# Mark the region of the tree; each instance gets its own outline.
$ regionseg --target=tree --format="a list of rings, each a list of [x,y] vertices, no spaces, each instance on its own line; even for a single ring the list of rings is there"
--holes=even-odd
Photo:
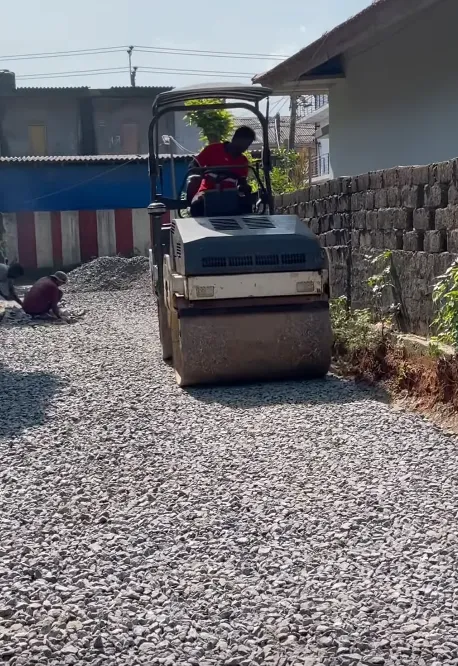
[[[235,128],[235,123],[232,115],[227,109],[203,109],[188,112],[185,117],[188,124],[199,128],[200,135],[201,139],[205,144],[221,142],[229,139]],[[223,99],[201,99],[197,100],[191,100],[186,102],[186,106],[201,106],[216,103],[224,103]]]

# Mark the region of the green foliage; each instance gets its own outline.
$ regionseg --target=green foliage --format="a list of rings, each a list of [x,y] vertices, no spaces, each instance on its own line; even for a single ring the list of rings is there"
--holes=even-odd
[[[367,283],[371,291],[375,320],[381,324],[383,332],[386,327],[390,327],[393,323],[393,318],[400,308],[399,304],[394,302],[394,293],[392,251],[388,249],[375,257],[366,257],[370,264],[376,267],[378,272],[368,278]]]
[[[374,348],[382,341],[382,335],[380,329],[374,328],[373,313],[368,309],[358,309],[352,310],[348,308],[347,300],[344,296],[330,301],[330,311],[336,350],[346,353],[353,353],[360,350]]]
[[[442,275],[438,279],[433,291],[432,299],[436,309],[436,316],[432,324],[433,329],[437,332],[436,336],[432,338],[432,344],[439,343],[443,343],[458,348],[458,260],[455,260],[448,270]]]
[[[293,150],[283,149],[276,149],[272,151],[272,160],[274,165],[271,174],[272,191],[274,195],[283,194],[305,188],[309,183],[308,174],[309,167],[308,160],[308,155],[305,153],[299,153]]]
[[[188,125],[198,127],[201,139],[205,144],[221,142],[229,139],[234,131],[235,125],[234,119],[231,113],[225,109],[203,109],[188,112],[185,117]],[[185,106],[202,106],[214,103],[223,103],[223,99],[200,99],[187,101]]]

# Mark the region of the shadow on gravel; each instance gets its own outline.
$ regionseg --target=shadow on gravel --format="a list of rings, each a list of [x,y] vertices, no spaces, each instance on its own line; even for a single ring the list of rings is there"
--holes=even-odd
[[[218,403],[225,406],[244,409],[269,405],[288,404],[303,404],[307,405],[332,403],[337,404],[351,403],[366,400],[388,403],[389,399],[388,393],[381,387],[373,387],[337,377],[329,374],[325,380],[305,380],[265,383],[247,384],[234,384],[229,386],[195,387],[184,389],[186,393],[198,401],[208,403]]]
[[[26,373],[9,369],[0,362],[0,439],[7,439],[20,434],[24,429],[43,424],[46,420],[46,407],[62,385],[62,381],[54,375],[42,372],[34,372]]]

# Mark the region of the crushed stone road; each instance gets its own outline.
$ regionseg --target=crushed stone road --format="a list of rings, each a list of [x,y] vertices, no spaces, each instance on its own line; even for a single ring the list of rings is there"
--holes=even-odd
[[[13,666],[80,665],[110,666],[172,664],[203,666],[394,664],[423,665],[458,664],[457,540],[458,532],[458,459],[455,440],[418,416],[395,411],[372,392],[335,378],[320,382],[279,383],[245,387],[181,390],[175,386],[171,370],[160,361],[156,324],[147,291],[72,294],[69,300],[88,314],[74,325],[1,327],[0,374],[0,659]]]

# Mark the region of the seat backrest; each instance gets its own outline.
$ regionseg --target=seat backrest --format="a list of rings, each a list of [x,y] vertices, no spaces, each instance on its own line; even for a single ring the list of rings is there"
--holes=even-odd
[[[211,190],[203,192],[204,210],[205,217],[216,216],[236,215],[240,214],[240,201],[241,197],[236,189],[229,189],[225,190]]]

